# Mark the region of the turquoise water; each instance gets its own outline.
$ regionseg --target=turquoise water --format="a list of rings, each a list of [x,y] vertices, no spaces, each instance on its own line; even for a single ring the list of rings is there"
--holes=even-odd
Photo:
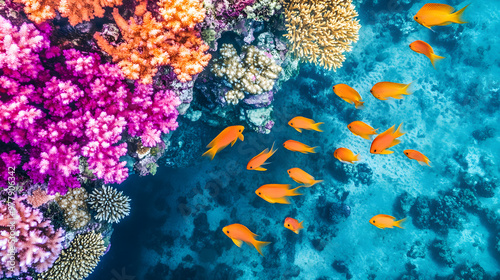
[[[192,155],[187,168],[160,167],[155,176],[141,177],[132,176],[119,187],[133,199],[131,216],[115,228],[110,251],[93,274],[92,279],[115,279],[124,272],[135,279],[422,279],[486,279],[500,276],[500,237],[499,182],[500,138],[499,125],[500,56],[499,51],[500,1],[472,1],[465,14],[470,24],[434,27],[434,32],[415,23],[411,18],[425,2],[411,1],[366,1],[357,5],[361,22],[360,38],[344,63],[344,67],[333,73],[304,63],[298,75],[287,82],[275,96],[274,107],[275,126],[270,134],[264,135],[245,130],[245,142],[239,142],[217,154],[213,161],[201,157],[205,147],[223,128],[207,126],[181,117],[179,130],[175,132],[171,141],[191,139],[195,146],[182,152]],[[291,167],[299,167],[325,182],[300,191],[304,195],[291,198],[291,205],[270,204],[255,195],[254,191],[263,184],[278,183],[294,184],[285,171]],[[381,131],[401,123],[405,134],[390,156],[369,154],[370,141],[351,135],[346,124],[360,119]],[[263,250],[264,257],[245,244],[239,249],[220,230],[231,223],[243,223],[262,240],[273,242]],[[413,93],[401,100],[379,101],[368,92],[379,81],[410,83]],[[356,89],[366,102],[363,110],[357,110],[334,95],[331,86],[343,82]],[[247,161],[266,148],[270,148],[274,141],[279,148],[264,173],[245,170]],[[324,123],[323,133],[312,131],[297,132],[286,123],[298,114]],[[400,219],[406,217],[405,229],[378,229],[367,221],[376,214],[388,214]],[[437,62],[435,70],[426,57],[410,50],[408,45],[415,40],[424,40],[433,46],[435,53],[447,58]],[[319,147],[317,154],[303,155],[286,150],[280,146],[288,138]],[[346,147],[361,155],[362,161],[355,165],[342,164],[332,156],[337,147]],[[422,166],[403,155],[403,149],[417,149],[429,157],[433,167]],[[305,229],[298,235],[283,227],[285,217],[293,217],[304,222]],[[444,1],[459,8],[469,3],[454,1]]]

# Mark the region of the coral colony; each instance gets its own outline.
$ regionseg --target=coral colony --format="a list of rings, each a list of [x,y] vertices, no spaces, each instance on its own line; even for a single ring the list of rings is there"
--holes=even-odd
[[[176,203],[195,205],[180,225],[177,218],[161,236],[163,244],[148,247],[155,262],[135,279],[332,279],[340,275],[350,279],[498,279],[500,255],[499,212],[491,200],[498,201],[498,76],[497,36],[476,37],[490,26],[489,22],[467,23],[464,17],[473,8],[479,21],[488,18],[477,11],[499,11],[498,3],[474,3],[469,7],[455,1],[453,6],[418,1],[301,0],[0,0],[0,201],[0,279],[78,280],[88,278],[110,250],[113,227],[134,213],[133,200],[122,188],[129,176],[179,176],[159,167],[196,168],[194,191],[180,179],[169,193],[180,188]],[[215,181],[228,185],[207,196],[201,188]],[[159,209],[170,197],[157,196],[158,188],[149,197]],[[232,153],[224,149],[231,144],[247,147]],[[261,253],[231,245],[231,240],[239,247],[245,242]],[[264,184],[249,190],[257,181]],[[210,141],[215,130],[221,133]]]

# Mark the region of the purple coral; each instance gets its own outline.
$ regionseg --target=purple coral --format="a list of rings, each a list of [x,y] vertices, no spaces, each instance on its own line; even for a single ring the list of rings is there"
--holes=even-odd
[[[145,146],[156,146],[161,140],[161,133],[167,133],[178,128],[176,120],[178,113],[176,107],[181,103],[173,91],[167,90],[154,91],[152,86],[136,85],[135,91],[127,84],[119,66],[102,62],[97,54],[88,54],[72,49],[61,51],[56,47],[51,47],[47,36],[38,30],[31,24],[24,24],[19,29],[11,25],[9,21],[0,16],[0,109],[0,140],[7,143],[12,142],[25,149],[30,159],[22,166],[34,183],[48,183],[48,194],[60,193],[64,195],[68,188],[80,187],[79,176],[79,156],[86,156],[91,171],[106,183],[121,183],[128,177],[128,171],[124,162],[119,162],[119,158],[127,152],[126,143],[119,144],[125,131],[132,136],[140,136]],[[44,65],[54,65],[53,69],[45,69],[41,61],[49,61]]]
[[[11,206],[0,202],[0,277],[7,277],[17,276],[28,271],[28,268],[32,268],[39,273],[43,272],[50,268],[61,252],[64,230],[60,229],[55,231],[49,220],[45,220],[42,214],[39,210],[26,206],[22,201],[27,198],[24,196],[13,200]],[[16,252],[9,251],[11,246],[15,247]],[[12,261],[11,257],[15,258]]]

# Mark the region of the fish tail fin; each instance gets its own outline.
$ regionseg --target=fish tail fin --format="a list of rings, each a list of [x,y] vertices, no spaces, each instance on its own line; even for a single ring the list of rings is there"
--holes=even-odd
[[[322,124],[324,124],[323,122],[319,122],[314,124],[313,123],[312,129],[319,132],[323,132],[323,130],[322,130],[318,127]]]
[[[433,54],[430,55],[430,60],[434,68],[436,68],[435,65],[435,61],[440,60],[446,58],[444,57]]]
[[[270,157],[271,156],[276,152],[278,148],[274,150],[273,150],[275,142],[273,142],[273,144],[269,153],[270,153]]]
[[[296,191],[300,188],[300,186],[298,187],[293,189],[289,189],[287,192],[287,196],[296,196],[301,195],[303,194]]]
[[[316,184],[319,183],[323,182],[325,180],[314,180],[312,184],[311,185],[311,186]]]
[[[407,95],[411,95],[413,93],[408,91],[408,90],[411,85],[413,82],[410,82],[410,83],[403,87],[403,90],[401,94]]]
[[[304,228],[303,225],[303,221],[301,221],[298,225],[298,229],[303,229]]]
[[[394,133],[395,138],[397,138],[404,135],[406,133],[402,131],[401,128],[403,123],[401,123],[398,127],[396,131]]]
[[[316,150],[315,149],[319,147],[317,146],[313,147],[311,147],[308,149],[307,150],[308,153],[316,153]]]
[[[355,108],[358,109],[362,109],[364,108],[364,104],[363,106],[364,102],[362,101],[358,101],[354,100]]]
[[[394,224],[394,226],[404,229],[401,224],[405,222],[406,220],[406,218],[402,219],[398,221],[395,221]]]
[[[218,151],[217,147],[215,147],[215,146],[211,148],[202,155],[203,156],[210,156],[212,161]]]
[[[358,161],[362,160],[362,158],[360,154],[356,154],[358,155],[355,155],[354,161]]]
[[[266,242],[255,240],[252,243],[252,244],[261,255],[264,256],[262,252],[262,248],[265,246],[269,245],[272,242]]]
[[[468,5],[456,12],[452,14],[451,13],[451,17],[450,21],[456,23],[460,24],[469,23],[462,18],[464,17],[462,17],[465,10],[470,4]]]
[[[431,161],[425,156],[424,155],[424,160],[425,164],[426,164],[430,167],[431,167],[430,163]]]

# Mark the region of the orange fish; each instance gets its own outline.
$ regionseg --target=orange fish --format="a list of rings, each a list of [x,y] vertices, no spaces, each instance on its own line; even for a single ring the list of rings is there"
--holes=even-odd
[[[212,161],[216,153],[220,151],[230,144],[233,146],[237,139],[244,140],[244,137],[242,133],[244,129],[244,127],[240,125],[236,125],[234,126],[230,126],[226,128],[216,137],[207,145],[207,148],[211,148],[201,156],[210,156]]]
[[[413,94],[407,91],[407,90],[411,83],[407,84],[394,83],[390,82],[380,82],[376,84],[375,84],[370,91],[374,97],[380,100],[386,100],[390,97],[394,98],[395,99],[403,99],[402,95],[408,95]]]
[[[261,249],[272,242],[265,242],[256,240],[255,237],[259,235],[253,233],[245,226],[241,224],[232,224],[223,228],[222,231],[240,248],[244,240],[248,245],[253,245],[261,255],[263,255]]]
[[[395,138],[397,138],[405,134],[406,133],[404,133],[400,131],[402,125],[401,123],[395,132],[394,133],[394,129],[395,125],[394,125],[390,128],[384,132],[378,135],[373,141],[371,145],[370,152],[373,154],[391,154],[394,152],[386,149],[393,147],[401,142]]]
[[[399,227],[400,228],[404,228],[400,225],[407,219],[405,218],[401,220],[397,221],[395,217],[383,214],[380,214],[375,216],[370,219],[370,223],[377,227],[381,229],[389,228],[393,228],[393,226]]]
[[[361,137],[368,140],[371,140],[371,135],[373,135],[377,134],[376,129],[373,128],[367,124],[361,121],[355,121],[348,124],[348,128],[353,134]]]
[[[298,220],[288,217],[285,219],[284,226],[285,228],[289,229],[297,234],[299,234],[299,232],[302,228],[303,230],[303,221],[299,223]]]
[[[307,145],[297,141],[293,140],[288,140],[283,144],[284,148],[285,148],[291,151],[305,153],[303,154],[311,153],[315,153],[315,148],[318,148],[316,147],[311,147]]]
[[[287,171],[290,177],[296,182],[304,185],[299,187],[310,187],[317,183],[323,182],[323,180],[315,180],[315,178],[301,169],[299,168],[292,168]]]
[[[360,160],[359,153],[358,155],[354,155],[354,153],[350,150],[346,148],[341,147],[341,148],[336,149],[334,153],[334,157],[340,161],[344,163],[348,163],[355,164],[353,163]]]
[[[267,148],[259,154],[251,159],[248,163],[247,166],[247,170],[267,171],[265,170],[268,170],[262,167],[260,166],[268,163],[265,163],[267,159],[271,157],[277,150],[278,149],[274,150],[273,151],[274,143],[273,144],[270,152]]]
[[[290,204],[287,198],[289,196],[297,196],[303,194],[296,192],[300,187],[295,188],[290,190],[291,185],[287,184],[266,184],[258,188],[255,192],[258,196],[270,203]]]
[[[407,149],[409,150],[404,150],[404,154],[409,158],[415,160],[419,162],[419,164],[423,165],[428,164],[426,165],[430,166],[430,160],[424,155],[421,152],[414,150]]]
[[[324,132],[318,126],[324,123],[322,122],[315,123],[315,121],[311,119],[299,116],[298,116],[296,117],[295,117],[287,123],[292,127],[295,128],[298,132],[302,132],[302,129],[311,130],[315,130],[320,132]]]
[[[434,52],[431,46],[427,43],[423,41],[419,40],[413,42],[409,45],[412,50],[418,53],[419,53],[423,54],[429,58],[434,68],[435,68],[435,61],[438,60],[443,59],[446,57],[439,56],[434,54]]]
[[[358,92],[351,87],[345,84],[338,84],[332,87],[335,94],[345,101],[351,104],[355,104],[355,107],[358,109],[363,107],[363,103],[365,103],[360,100],[362,99]]]
[[[458,11],[454,13],[453,12],[455,9],[449,5],[443,4],[428,3],[423,6],[417,13],[414,17],[414,20],[425,27],[430,29],[434,26],[439,26],[448,25],[452,23],[457,23],[462,24],[467,22],[462,19],[462,15],[468,5]]]

